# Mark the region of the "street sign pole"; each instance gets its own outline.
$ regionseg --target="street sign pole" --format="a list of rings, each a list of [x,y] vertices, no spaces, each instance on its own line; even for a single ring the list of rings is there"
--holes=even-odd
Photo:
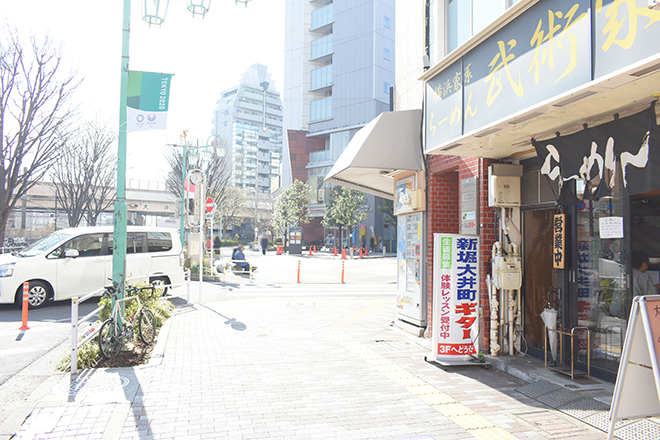
[[[214,265],[213,260],[214,254],[213,256],[214,250],[213,233],[214,221],[213,216],[213,212],[211,212],[210,233],[210,244],[211,242],[210,251],[210,262],[211,272],[213,275],[213,271]]]
[[[204,210],[200,210],[200,304],[201,302],[201,290],[203,275],[203,242],[205,234],[204,225],[204,219],[205,215]],[[206,213],[212,213],[213,209],[213,200],[210,196],[206,200]],[[212,235],[213,220],[211,216],[211,233]],[[211,257],[210,262],[212,268],[212,244],[211,247]],[[200,200],[203,200],[203,192],[202,197]]]

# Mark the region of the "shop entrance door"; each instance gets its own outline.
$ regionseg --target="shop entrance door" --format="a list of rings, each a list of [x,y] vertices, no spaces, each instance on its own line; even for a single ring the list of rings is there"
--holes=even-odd
[[[618,185],[610,197],[604,197],[598,201],[587,200],[577,206],[575,228],[576,243],[574,260],[575,282],[571,284],[571,319],[566,321],[565,326],[569,329],[575,326],[590,328],[591,336],[587,343],[586,333],[580,333],[576,350],[577,368],[586,371],[587,363],[587,349],[590,353],[591,373],[596,376],[612,380],[616,377],[627,325],[631,302],[631,290],[629,286],[630,225],[629,218],[629,198],[620,194]]]
[[[549,300],[552,306],[559,310],[559,295],[547,293],[553,291],[559,293],[563,290],[557,269],[553,269],[552,248],[553,233],[552,229],[554,209],[523,211],[524,238],[524,281],[523,302],[524,336],[528,353],[536,357],[543,358],[545,328],[541,315]]]

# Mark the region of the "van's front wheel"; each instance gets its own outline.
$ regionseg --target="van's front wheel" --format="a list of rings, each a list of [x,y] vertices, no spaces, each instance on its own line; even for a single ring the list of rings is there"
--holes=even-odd
[[[28,296],[28,304],[30,309],[37,309],[43,307],[49,298],[49,289],[47,285],[39,281],[29,281]],[[19,306],[22,305],[23,297],[23,288],[21,284],[16,294],[16,302]]]

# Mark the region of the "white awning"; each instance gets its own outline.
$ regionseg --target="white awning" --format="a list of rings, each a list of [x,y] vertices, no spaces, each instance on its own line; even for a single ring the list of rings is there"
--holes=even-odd
[[[338,185],[356,189],[385,198],[393,199],[394,185],[390,173],[397,171],[409,170],[418,171],[423,169],[423,161],[421,141],[421,110],[407,110],[382,113],[357,132],[326,177],[325,181]]]

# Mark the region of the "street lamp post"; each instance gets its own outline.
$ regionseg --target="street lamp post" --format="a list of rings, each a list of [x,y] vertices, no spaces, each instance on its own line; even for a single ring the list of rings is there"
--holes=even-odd
[[[117,294],[119,298],[123,298],[125,289],[126,245],[127,239],[126,175],[127,149],[127,118],[126,101],[128,85],[131,0],[124,0],[123,5],[122,47],[121,70],[120,99],[117,168],[116,199],[114,210],[113,243],[113,281],[118,287]],[[143,8],[143,18],[147,23],[160,25],[164,20],[169,0],[142,0]],[[208,10],[211,0],[187,0],[188,9],[194,14],[204,15]]]
[[[182,158],[182,185],[181,206],[180,213],[181,217],[180,224],[180,236],[181,246],[184,247],[185,237],[185,202],[187,162],[187,156],[189,152],[201,149],[207,149],[210,147],[216,147],[209,142],[209,141],[213,136],[220,140],[220,145],[222,145],[222,139],[217,135],[212,135],[207,138],[206,145],[193,147],[192,148],[188,147],[186,140],[186,133],[184,130],[184,145],[169,144],[167,145],[174,147],[183,147]]]

